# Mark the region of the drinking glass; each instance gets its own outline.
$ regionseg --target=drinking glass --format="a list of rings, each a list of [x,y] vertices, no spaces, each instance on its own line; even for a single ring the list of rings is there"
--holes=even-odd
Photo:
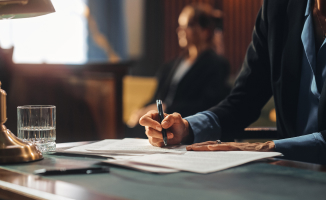
[[[56,147],[56,142],[55,144],[56,136],[56,107],[49,105],[27,105],[25,106],[21,106],[17,107],[17,124],[18,138],[22,139],[23,141],[28,142],[35,144],[42,153],[46,153],[48,152],[55,151]]]

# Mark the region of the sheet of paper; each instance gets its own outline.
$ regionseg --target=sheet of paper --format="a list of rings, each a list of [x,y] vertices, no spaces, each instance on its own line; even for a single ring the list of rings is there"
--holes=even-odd
[[[68,149],[65,148],[61,149],[60,148],[56,150],[56,152],[61,153],[77,154],[82,155],[89,155],[105,157],[111,157],[109,158],[116,156],[127,156],[140,155],[138,154],[134,154],[128,153],[130,154],[122,153],[111,153],[103,154],[95,152],[88,151],[85,149],[90,148],[99,148],[103,146],[109,145],[114,143],[117,142],[121,141],[121,139],[106,139],[108,140],[104,140],[97,142],[96,142],[89,144],[79,146],[70,148]]]
[[[186,171],[198,173],[209,173],[214,172],[236,166],[253,161],[270,157],[279,156],[283,154],[276,152],[260,152],[238,151],[221,152],[200,151],[197,152],[188,152],[182,155],[164,154],[159,154],[147,155],[133,158],[129,160],[130,162],[146,164],[154,165],[158,166],[165,167]]]
[[[181,170],[163,167],[155,166],[147,164],[137,163],[130,162],[129,159],[121,158],[115,160],[111,159],[103,161],[102,162],[124,167],[138,170],[147,172],[156,173],[173,173],[178,172]]]
[[[79,153],[85,152],[89,152],[85,149],[92,148],[100,148],[108,145],[115,144],[113,143],[118,142],[122,140],[109,139],[105,139],[107,140],[101,140],[103,141],[96,142],[89,144],[79,146],[64,150],[67,152],[81,152]]]
[[[87,151],[95,152],[100,153],[131,153],[136,154],[134,153],[146,154],[161,153],[165,153],[184,154],[186,151],[186,145],[180,145],[164,147],[163,148],[157,147],[152,146],[149,142],[148,139],[137,139],[127,138],[120,141],[110,144],[103,146],[97,146],[86,148]]]

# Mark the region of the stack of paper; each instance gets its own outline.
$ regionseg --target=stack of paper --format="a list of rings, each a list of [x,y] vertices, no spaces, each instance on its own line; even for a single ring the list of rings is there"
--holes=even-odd
[[[137,156],[138,157],[159,152],[164,153],[173,153],[178,154],[186,152],[185,146],[181,146],[179,145],[170,147],[163,149],[158,147],[154,147],[149,144],[148,140],[142,139],[129,139],[127,138],[122,140],[118,139],[109,139],[100,141],[85,145],[75,147],[67,149],[57,149],[57,153],[79,154],[84,155],[92,155],[111,158],[107,161],[111,164],[122,166],[148,172],[159,173],[168,173],[179,172],[180,170],[164,167],[160,167],[154,166],[147,164],[137,164],[129,163],[128,160]],[[137,146],[137,150],[132,150],[132,145]]]
[[[149,172],[164,173],[171,173],[181,171],[186,171],[198,173],[209,173],[214,172],[257,160],[282,155],[281,153],[275,152],[260,152],[238,151],[190,151],[186,152],[186,146],[184,145],[173,146],[165,148],[155,147],[149,144],[148,139],[125,139],[121,140],[106,140],[86,145],[76,147],[63,151],[67,153],[73,153],[93,155],[98,155],[112,158],[103,162]]]
[[[128,160],[129,163],[137,164],[150,164],[156,166],[166,167],[182,171],[186,171],[198,173],[209,173],[218,171],[237,166],[242,164],[261,159],[271,157],[282,155],[277,152],[260,152],[238,151],[231,151],[227,152],[219,151],[198,151],[196,152],[192,151],[186,153],[183,155],[161,154],[156,154],[139,157],[135,157]]]
[[[147,154],[162,153],[183,154],[186,152],[186,145],[179,145],[164,147],[161,148],[152,146],[147,139],[135,139],[127,138],[116,142],[107,144],[102,146],[98,145],[89,146],[86,150],[94,153],[100,153],[107,154],[114,153],[135,154]]]

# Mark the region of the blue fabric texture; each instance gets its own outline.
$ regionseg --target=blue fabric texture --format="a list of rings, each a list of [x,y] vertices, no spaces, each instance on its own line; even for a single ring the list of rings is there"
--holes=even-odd
[[[316,82],[316,64],[315,41],[314,34],[313,19],[310,13],[310,8],[306,12],[306,19],[302,33],[301,38],[304,47],[302,61],[302,66],[300,86],[299,99],[298,104],[297,127],[297,135],[304,135],[312,133],[318,131],[318,118],[317,120],[318,112],[318,107],[320,95],[318,88],[322,87],[322,82],[320,83]],[[309,8],[311,4],[307,4],[307,8]]]
[[[323,84],[326,78],[326,60],[324,55],[326,55],[326,48],[325,41],[316,54],[314,30],[313,23],[312,10],[310,2],[312,0],[309,0],[307,6],[305,15],[306,19],[302,33],[301,37],[304,48],[303,53],[301,78],[299,98],[298,106],[297,125],[297,135],[304,135],[312,133],[317,132],[318,128],[318,108],[321,89],[322,91]]]
[[[307,162],[326,164],[326,153],[325,142],[321,134],[319,133],[313,133],[311,134],[305,135],[292,138],[290,138],[279,140],[274,140],[276,151],[281,152],[284,156],[285,159],[289,159]]]
[[[221,135],[221,126],[220,128],[218,117],[213,112],[209,111],[204,111],[191,116],[185,118],[189,123],[193,131],[194,135],[194,143],[197,143],[207,141],[211,141],[219,139]]]
[[[322,163],[326,163],[326,144],[321,134],[320,133],[316,133],[318,129],[318,107],[320,96],[320,92],[326,77],[326,60],[324,55],[326,55],[326,46],[324,42],[316,55],[313,21],[312,15],[311,0],[308,0],[307,7],[305,15],[306,19],[301,37],[304,49],[302,61],[302,67],[300,87],[298,106],[297,125],[297,135],[301,137],[290,138],[282,140],[274,140],[276,147],[276,151],[281,152],[288,159],[292,159],[309,162]]]

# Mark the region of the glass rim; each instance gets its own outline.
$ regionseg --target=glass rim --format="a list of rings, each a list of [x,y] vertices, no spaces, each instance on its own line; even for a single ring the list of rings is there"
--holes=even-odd
[[[17,109],[52,109],[56,108],[56,106],[50,105],[25,105],[23,106],[18,106]]]

